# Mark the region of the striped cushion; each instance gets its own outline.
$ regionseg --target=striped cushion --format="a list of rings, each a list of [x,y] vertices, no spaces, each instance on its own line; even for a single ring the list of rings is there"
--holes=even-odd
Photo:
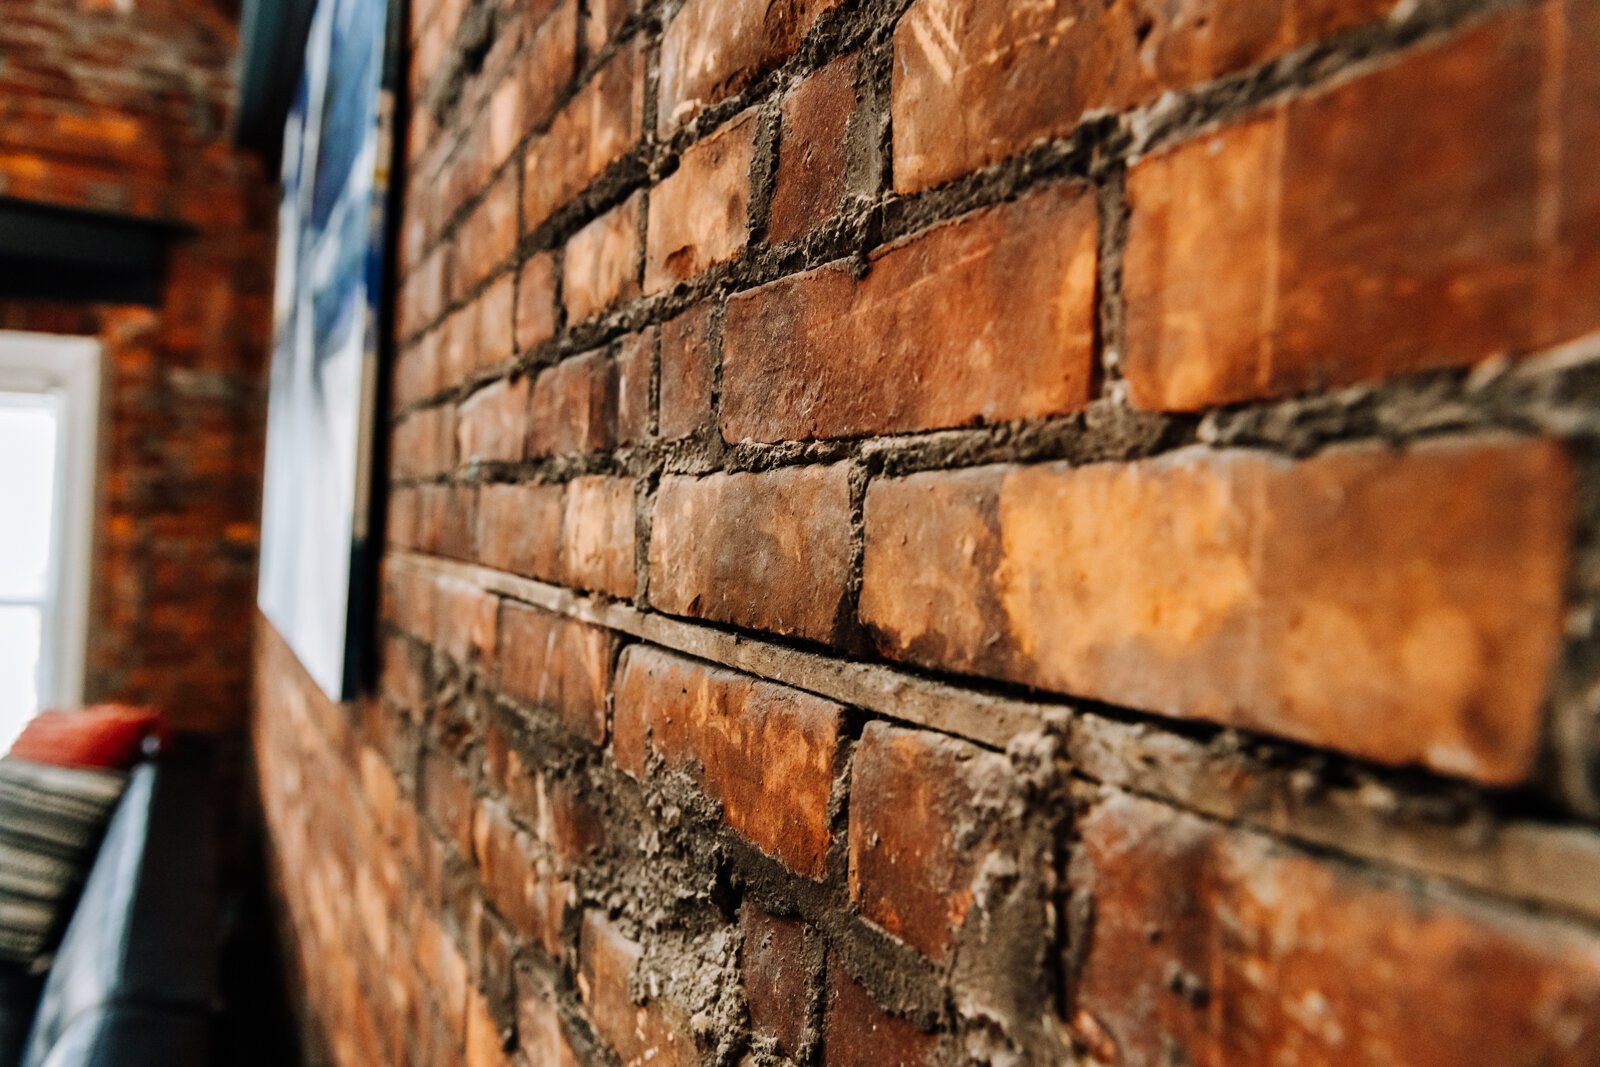
[[[128,777],[122,772],[58,767],[8,757],[0,760],[0,958],[37,967],[46,964],[60,930],[93,861],[96,847]]]

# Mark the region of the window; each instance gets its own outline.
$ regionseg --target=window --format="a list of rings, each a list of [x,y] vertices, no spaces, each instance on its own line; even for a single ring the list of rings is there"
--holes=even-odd
[[[30,717],[43,707],[81,703],[93,510],[99,349],[92,339],[0,331],[0,751],[7,747]]]

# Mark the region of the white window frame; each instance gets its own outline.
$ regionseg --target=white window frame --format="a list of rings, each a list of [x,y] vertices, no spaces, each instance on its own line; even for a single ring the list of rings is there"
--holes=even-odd
[[[45,393],[58,397],[60,409],[54,478],[54,505],[44,611],[42,620],[38,700],[39,708],[80,706],[83,696],[97,485],[97,459],[102,347],[95,338],[0,330],[0,392]]]

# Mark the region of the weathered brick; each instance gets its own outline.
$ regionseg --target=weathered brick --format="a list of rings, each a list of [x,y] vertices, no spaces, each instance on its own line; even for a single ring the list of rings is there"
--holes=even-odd
[[[573,0],[565,0],[533,31],[515,80],[519,103],[520,135],[541,128],[550,119],[553,109],[575,73],[577,3]]]
[[[485,800],[478,805],[474,817],[473,829],[476,860],[486,896],[498,912],[522,935],[541,945],[554,958],[560,955],[562,914],[566,895],[547,856],[542,854],[531,835],[515,826],[499,804]]]
[[[564,257],[563,292],[569,322],[577,323],[639,294],[639,224],[644,193],[636,192],[633,196],[586,226],[569,240]]]
[[[502,1034],[490,1011],[487,1000],[477,988],[469,989],[469,1007],[467,1019],[465,1067],[514,1067],[504,1050]]]
[[[649,437],[656,340],[656,330],[650,329],[623,337],[616,357],[617,381],[616,444],[626,447],[642,443]]]
[[[635,491],[632,479],[591,476],[576,479],[568,485],[565,516],[562,534],[564,583],[575,588],[621,598],[632,598],[635,587]]]
[[[1400,452],[1372,445],[1342,446],[1301,462],[1255,452],[1194,449],[1131,464],[983,468],[876,482],[868,489],[861,616],[888,655],[940,668],[988,675],[1158,712],[1264,731],[1392,764],[1414,764],[1500,784],[1523,779],[1535,754],[1543,689],[1558,645],[1571,513],[1571,471],[1561,449],[1536,440],[1489,438],[1431,442]]]
[[[807,927],[802,921],[777,917],[747,899],[739,911],[741,942],[740,963],[752,1033],[773,1039],[782,1053],[798,1061],[806,1037],[810,1011],[816,995],[812,992],[813,953],[808,949]]]
[[[517,972],[517,1027],[520,1051],[531,1067],[578,1067],[579,1061],[567,1038],[558,1010],[554,989],[548,981],[522,969]]]
[[[517,273],[516,291],[515,345],[518,350],[526,351],[552,338],[556,329],[555,298],[556,289],[553,257],[546,252],[527,259]]]
[[[1564,315],[1542,297],[1560,290],[1567,266],[1599,262],[1600,176],[1542,170],[1545,129],[1554,140],[1591,110],[1569,102],[1575,113],[1561,113],[1541,86],[1544,71],[1563,62],[1559,33],[1546,33],[1544,10],[1525,9],[1503,15],[1438,45],[1406,53],[1368,74],[1304,96],[1140,162],[1129,174],[1130,232],[1123,274],[1127,309],[1126,371],[1134,403],[1147,408],[1190,409],[1439,367],[1469,364],[1499,353],[1525,351],[1600,325],[1600,311]],[[1549,210],[1568,220],[1559,230],[1542,231]],[[1575,202],[1589,196],[1587,219]]]
[[[451,578],[441,578],[436,583],[435,601],[436,607],[434,644],[458,662],[465,663],[472,661],[492,662],[496,651],[499,597],[469,583]]]
[[[584,38],[586,46],[591,53],[600,49],[614,36],[629,17],[638,11],[640,0],[592,0],[586,6],[584,28]]]
[[[665,439],[672,440],[694,434],[709,422],[713,387],[712,322],[712,304],[703,303],[664,324],[661,329],[659,434]]]
[[[665,999],[652,999],[637,1007],[629,990],[629,978],[642,956],[642,946],[625,935],[599,911],[589,909],[583,916],[580,944],[581,970],[579,988],[596,1033],[615,1050],[625,1067],[641,1067],[645,1064],[664,1067],[689,1067],[697,1062],[694,1039],[682,1012]]]
[[[941,735],[869,722],[857,747],[852,768],[849,819],[849,893],[863,915],[930,958],[946,957],[972,906],[975,875],[992,848],[992,830],[1011,771],[1003,757]]]
[[[899,1067],[931,1067],[943,1061],[936,1057],[937,1037],[922,1032],[912,1023],[889,1014],[880,1007],[869,992],[844,972],[841,963],[829,967],[823,1062],[826,1067],[878,1067],[891,1063]]]
[[[452,470],[456,462],[455,410],[447,405],[414,412],[401,420],[393,429],[391,441],[393,476],[398,479],[432,477]]]
[[[833,215],[849,187],[848,129],[856,106],[857,56],[851,55],[833,62],[795,87],[783,100],[778,162],[767,236],[775,243],[799,238]]]
[[[483,387],[462,402],[458,410],[457,429],[460,462],[521,460],[525,452],[529,389],[527,377],[519,377],[513,380],[500,380]]]
[[[529,426],[529,454],[534,457],[595,451],[609,448],[614,440],[616,413],[616,367],[606,352],[595,352],[568,359],[539,373],[534,385]]]
[[[848,579],[850,523],[848,468],[843,463],[830,466],[789,468],[760,473],[717,474],[701,478],[670,476],[663,478],[656,498],[649,551],[650,599],[657,609],[825,641],[831,638]]]
[[[558,113],[546,134],[530,145],[525,155],[523,178],[523,224],[530,229],[536,228],[605,169],[632,149],[640,137],[643,105],[643,57],[638,45],[621,48]]]
[[[650,197],[644,285],[645,294],[657,293],[738,255],[748,238],[750,175],[759,120],[756,111],[748,111],[684,152],[678,170],[655,187]]]
[[[570,730],[597,744],[605,737],[605,700],[610,681],[613,638],[608,631],[508,601],[502,606],[499,661],[501,686],[509,697],[556,711]]]
[[[1352,25],[1383,16],[1394,6],[1393,0],[1247,0],[1243,3],[1191,0],[1172,5],[1141,3],[1103,5],[1087,9],[1064,0],[999,5],[973,0],[917,0],[897,25],[891,97],[895,188],[906,193],[940,183],[1009,156],[1037,140],[1064,136],[1090,111],[1122,109],[1260,63]]]
[[[487,566],[549,581],[559,580],[561,573],[562,526],[565,509],[565,489],[562,485],[488,484],[480,488],[477,517],[477,559]]]
[[[456,239],[455,254],[452,259],[451,292],[454,297],[465,296],[508,259],[516,246],[518,235],[517,202],[517,175],[508,169],[489,189],[482,202],[462,224]]]
[[[1076,1022],[1092,1052],[1126,1063],[1289,1063],[1317,1067],[1357,1062],[1442,1067],[1465,1063],[1581,1065],[1600,1058],[1600,940],[1557,922],[1505,915],[1441,895],[1399,887],[1343,864],[1291,851],[1261,837],[1123,794],[1108,793],[1079,824],[1082,846],[1071,867],[1078,890],[1092,899],[1094,917],[1076,990]]]
[[[804,0],[776,5],[757,0],[688,0],[668,24],[661,43],[658,131],[664,137],[709,106],[743,89],[794,52],[819,19],[843,0]]]
[[[838,263],[762,286],[729,300],[725,330],[721,426],[726,440],[776,441],[912,431],[1060,414],[1081,408],[1088,398],[1095,334],[1096,212],[1093,198],[1077,185],[1056,185],[1005,206],[977,212],[890,245],[872,256],[869,272],[858,281],[850,264]]]
[[[420,550],[452,558],[467,559],[474,553],[472,541],[475,525],[476,487],[468,485],[425,485],[418,488],[417,546]]]
[[[446,755],[435,750],[427,750],[422,765],[421,795],[425,812],[434,825],[455,848],[462,858],[471,858],[473,846],[473,816],[471,787],[462,769]]]
[[[828,808],[842,708],[822,698],[689,660],[649,646],[635,645],[624,650],[615,700],[615,756],[618,766],[636,777],[643,776],[649,753],[660,756],[668,767],[690,770],[707,794],[721,803],[727,824],[762,850],[802,875],[822,877],[830,838]]]

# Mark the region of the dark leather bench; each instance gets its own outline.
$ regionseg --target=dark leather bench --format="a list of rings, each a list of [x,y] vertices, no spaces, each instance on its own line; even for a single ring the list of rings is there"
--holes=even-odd
[[[219,974],[218,930],[213,802],[204,769],[179,762],[138,765],[117,808],[38,999],[21,1065],[25,1067],[180,1067],[210,1063],[215,1036]]]

